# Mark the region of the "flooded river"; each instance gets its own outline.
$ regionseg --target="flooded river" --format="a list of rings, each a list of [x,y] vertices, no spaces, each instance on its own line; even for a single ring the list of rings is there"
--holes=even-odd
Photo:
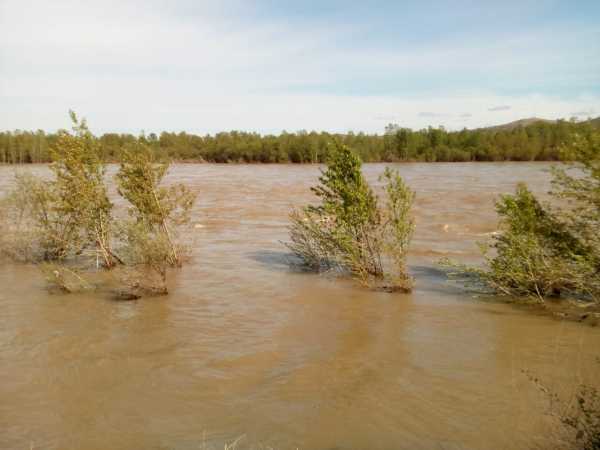
[[[309,187],[317,182],[319,167],[292,165],[174,165],[169,178],[192,186],[199,194],[192,221],[194,263],[171,275],[170,296],[119,303],[97,295],[49,295],[36,268],[8,265],[0,266],[0,449],[218,449],[240,437],[238,448],[315,449],[503,449],[548,448],[549,431],[556,425],[546,414],[547,402],[521,371],[529,370],[558,392],[568,396],[576,384],[600,379],[600,329],[564,322],[511,305],[482,301],[442,277],[435,264],[442,255],[473,263],[479,260],[476,243],[496,228],[493,197],[513,190],[518,181],[527,181],[538,193],[548,190],[547,165],[523,163],[404,164],[397,167],[417,194],[415,212],[417,229],[408,263],[417,285],[412,295],[370,292],[347,281],[289,270],[282,241],[286,239],[289,209],[313,200]],[[0,167],[0,192],[9,186],[14,168]],[[375,182],[384,165],[370,164],[363,169],[369,180]],[[25,170],[47,171],[39,165]]]

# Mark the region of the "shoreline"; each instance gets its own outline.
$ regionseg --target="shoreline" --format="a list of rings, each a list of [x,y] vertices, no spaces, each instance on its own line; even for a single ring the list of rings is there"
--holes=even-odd
[[[413,160],[409,161],[373,161],[363,162],[364,165],[373,164],[444,164],[452,165],[459,164],[505,164],[512,163],[535,164],[562,163],[572,163],[575,161],[559,160],[534,160],[530,161],[516,160],[488,161],[426,161]],[[326,164],[325,162],[302,163],[286,162],[219,162],[186,160],[171,160],[171,164],[192,165],[207,165],[230,166],[248,165],[259,166],[320,166]],[[23,167],[37,165],[48,165],[52,163],[50,160],[45,162],[13,163],[0,163],[0,167]],[[120,164],[117,160],[105,161],[105,164]]]

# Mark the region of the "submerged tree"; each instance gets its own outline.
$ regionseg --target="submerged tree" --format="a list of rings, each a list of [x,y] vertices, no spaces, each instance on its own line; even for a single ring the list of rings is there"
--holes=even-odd
[[[413,231],[413,224],[409,214],[414,196],[397,173],[387,168],[381,179],[386,182],[387,203],[383,209],[379,206],[377,197],[362,175],[360,159],[347,147],[336,142],[329,152],[330,156],[327,167],[319,179],[320,184],[311,189],[321,201],[317,206],[308,206],[300,210],[293,210],[290,216],[290,242],[286,245],[308,267],[316,271],[334,269],[348,272],[367,285],[378,285],[390,290],[411,290],[411,280],[405,269],[406,250]]]

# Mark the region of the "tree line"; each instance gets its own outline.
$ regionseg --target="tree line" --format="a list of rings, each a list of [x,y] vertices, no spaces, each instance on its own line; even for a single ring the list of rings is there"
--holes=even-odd
[[[450,162],[483,161],[556,161],[564,157],[560,149],[576,135],[589,136],[600,124],[598,119],[579,123],[562,120],[554,122],[540,121],[520,126],[487,128],[455,131],[448,131],[442,127],[413,130],[393,124],[388,125],[383,134],[350,133],[345,134],[299,131],[294,133],[284,132],[278,135],[263,135],[251,132],[233,131],[202,136],[183,132],[177,133],[167,132],[136,135],[130,134],[107,133],[96,137],[103,158],[107,161],[118,161],[122,151],[134,144],[147,145],[157,157],[180,161],[228,163],[325,163],[329,156],[329,143],[335,140],[353,149],[364,162],[395,162],[399,161]],[[50,149],[55,145],[61,133],[46,133],[42,131],[17,131],[0,132],[0,163],[9,164],[42,163],[51,161]]]

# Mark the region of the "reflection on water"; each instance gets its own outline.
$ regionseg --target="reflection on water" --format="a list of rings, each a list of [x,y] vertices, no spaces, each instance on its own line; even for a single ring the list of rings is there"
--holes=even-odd
[[[189,229],[194,247],[195,263],[172,275],[171,296],[134,302],[115,302],[89,295],[47,295],[41,275],[33,268],[4,265],[0,271],[0,448],[87,449],[198,449],[204,441],[217,447],[244,434],[242,443],[305,449],[443,449],[524,448],[543,441],[548,425],[543,398],[520,371],[527,368],[564,393],[577,382],[591,380],[599,375],[600,330],[558,321],[504,304],[477,302],[458,287],[445,281],[434,262],[444,254],[466,261],[478,261],[476,242],[496,228],[492,199],[524,179],[539,193],[549,188],[545,164],[505,163],[501,164],[405,164],[398,167],[417,194],[416,213],[417,229],[409,263],[417,280],[414,294],[371,293],[346,281],[289,270],[284,246],[288,210],[312,200],[309,188],[318,177],[318,166],[176,165],[168,179],[188,183],[200,193],[193,221],[203,226]],[[0,191],[11,183],[12,167],[0,167]],[[383,165],[366,165],[365,174],[374,184]],[[46,167],[27,168],[44,174]]]

